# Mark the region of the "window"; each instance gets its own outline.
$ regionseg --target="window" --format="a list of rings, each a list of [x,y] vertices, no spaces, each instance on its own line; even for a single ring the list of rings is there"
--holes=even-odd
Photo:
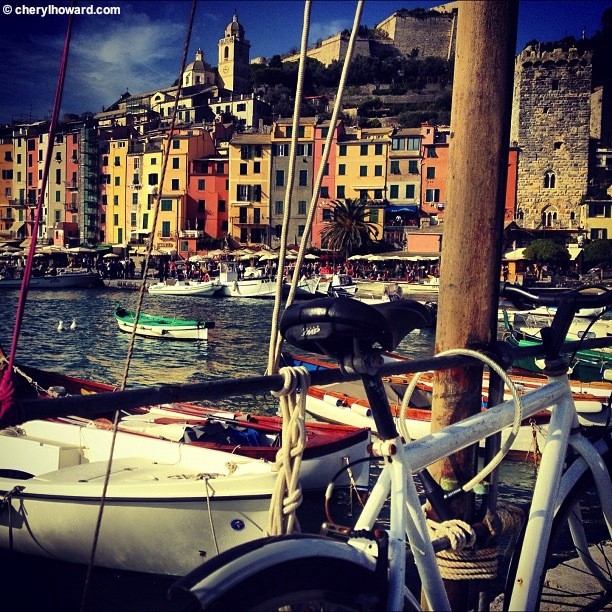
[[[376,165],[374,168],[374,176],[382,176],[383,174],[383,169],[382,165]]]
[[[374,199],[377,200],[382,200],[383,196],[383,190],[381,189],[375,189],[374,192]]]
[[[152,157],[150,161],[151,165],[157,165],[157,159],[156,157]]]
[[[329,198],[329,188],[326,186],[322,186],[320,190],[320,197],[325,198]]]
[[[328,176],[329,174],[329,163],[326,163],[323,170],[323,176]]]
[[[139,173],[134,173],[133,176],[133,182],[132,180],[133,185],[139,185],[140,181],[139,177]]]
[[[253,201],[258,202],[262,201],[261,200],[261,185],[257,184],[252,186],[253,197]]]
[[[305,136],[305,126],[300,125],[299,127],[298,125],[298,137],[300,138],[304,138]]]
[[[158,184],[158,174],[156,173],[150,173],[148,176],[148,185],[149,185],[153,186]]]
[[[551,171],[547,171],[544,176],[544,188],[548,189],[552,189],[555,188],[556,182],[556,177],[555,173]]]
[[[426,170],[426,178],[429,179],[435,179],[435,175],[436,175],[435,171],[435,167],[427,167]]]
[[[118,195],[114,195],[113,198],[113,204],[114,206],[118,206],[119,204],[119,197]]]
[[[55,180],[56,184],[61,184],[61,169],[56,169],[56,175]],[[4,175],[3,178],[5,178]]]
[[[332,219],[331,209],[326,208],[322,210],[322,221],[326,222],[330,222]]]
[[[284,170],[276,170],[276,174],[275,185],[278,187],[284,186]]]
[[[219,200],[218,205],[218,212],[226,212],[226,201],[224,200]]]
[[[114,179],[114,185],[116,186],[120,186],[120,178],[119,176],[115,176]]]
[[[340,199],[346,198],[345,197],[345,186],[341,185],[338,185],[336,189],[337,194],[336,197]]]
[[[297,156],[304,157],[306,157],[312,155],[312,144],[298,144],[296,148],[296,152]]]
[[[201,191],[204,190],[205,190],[205,179],[198,179],[197,185],[197,189]]]
[[[298,214],[303,215],[307,214],[306,213],[307,207],[307,202],[304,200],[299,200],[298,203]]]
[[[367,170],[367,166],[360,166],[360,177],[365,177],[368,175]]]
[[[216,167],[216,173],[219,174],[224,174],[225,172],[224,163],[222,162],[217,162]]]
[[[368,146],[367,144],[365,144],[360,145],[360,155],[363,156],[367,156],[368,154]]]
[[[394,160],[390,162],[390,174],[395,175],[399,175],[401,174],[399,161]]]
[[[300,170],[299,173],[299,185],[300,187],[304,187],[308,186],[308,171],[306,170]]]
[[[390,185],[390,189],[389,194],[390,192],[389,198],[392,199],[398,199],[399,197],[399,185],[395,184],[394,185]]]
[[[177,150],[175,149],[180,149],[180,141],[176,139],[175,138],[172,142],[172,149]]]
[[[55,201],[57,202],[61,202],[61,191],[56,191],[55,194]],[[10,195],[10,192],[9,194],[6,195]]]
[[[247,175],[248,173],[248,165],[245,163],[241,163],[240,166],[240,175]]]
[[[289,145],[287,144],[278,144],[273,146],[272,153],[273,151],[273,156],[288,156],[289,154]]]
[[[426,156],[429,158],[433,158],[437,157],[435,147],[431,146],[427,146],[426,149]]]
[[[341,177],[342,176],[346,174],[346,165],[344,164],[339,164],[338,169],[338,173]]]
[[[237,188],[237,200],[240,201],[249,201],[250,199],[250,186],[248,185],[238,185]]]
[[[172,179],[171,184],[171,189],[174,190],[178,190],[180,189],[179,184],[179,179]]]
[[[118,226],[119,224],[119,216],[118,214],[114,214],[113,217],[113,224],[114,226]]]
[[[339,145],[339,156],[346,156],[347,154],[347,146],[345,145]]]
[[[298,225],[298,237],[302,237],[305,231],[305,225]]]
[[[427,189],[426,192],[426,202],[439,202],[440,200],[440,190],[438,189]]]
[[[411,150],[416,151],[420,150],[421,137],[409,137],[407,140],[407,150]]]
[[[276,215],[282,215],[283,213],[283,201],[278,199],[275,203],[274,211]]]
[[[360,190],[359,191],[359,199],[362,200],[367,200],[369,199],[369,195],[368,190],[362,189]]]
[[[171,237],[170,226],[170,221],[163,221],[162,224],[161,233],[162,237],[168,238]]]
[[[325,139],[326,138],[327,138],[329,132],[329,128],[322,128],[321,131],[321,137]]]
[[[417,160],[409,160],[408,165],[408,170],[409,174],[412,174],[419,175],[418,162]]]
[[[179,169],[180,165],[180,158],[178,157],[173,157],[172,160],[172,165],[173,169]]]
[[[135,191],[132,195],[132,204],[133,206],[137,206],[138,204],[138,193],[136,192]]]
[[[551,84],[551,90],[553,91],[557,91],[559,88],[559,80],[557,79],[552,79]]]
[[[289,138],[292,137],[293,131],[292,126],[286,126],[285,131],[285,137]]]
[[[120,158],[119,156],[115,156],[114,159],[114,166],[120,166]]]
[[[160,210],[163,211],[172,211],[172,200],[170,199],[162,199],[160,205]]]
[[[379,209],[374,208],[369,210],[369,221],[372,223],[378,223],[379,221]]]
[[[206,204],[204,200],[198,200],[197,205],[197,212],[200,213],[205,213],[206,211]]]
[[[254,174],[258,174],[261,173],[261,162],[257,161],[253,163],[253,172]]]
[[[415,185],[413,184],[409,184],[407,185],[406,186],[406,199],[414,199],[415,197]]]
[[[375,155],[382,155],[383,153],[383,144],[381,143],[377,143],[374,145],[375,149]]]
[[[137,214],[135,213],[131,213],[130,218],[131,227],[136,227],[137,225]]]
[[[104,155],[102,158],[102,166],[108,166],[108,161],[109,159],[107,155]]]

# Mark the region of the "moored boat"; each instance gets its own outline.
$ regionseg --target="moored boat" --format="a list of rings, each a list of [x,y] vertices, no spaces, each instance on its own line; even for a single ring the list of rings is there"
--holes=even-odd
[[[192,296],[212,296],[220,287],[219,279],[205,281],[191,280],[165,279],[165,281],[152,284],[148,287],[148,293],[155,295]]]
[[[136,335],[145,337],[169,340],[207,340],[209,330],[215,327],[214,321],[200,321],[160,316],[143,313],[139,313],[136,324],[136,313],[117,304],[114,312],[114,316],[121,331],[131,333],[135,330]]]
[[[42,276],[32,276],[29,281],[28,289],[59,289],[92,288],[104,286],[102,279],[98,273],[85,270],[83,271],[74,271],[68,269],[56,272],[54,275],[50,274]],[[6,278],[0,278],[0,290],[5,289],[20,289],[22,285],[22,279],[4,277]]]

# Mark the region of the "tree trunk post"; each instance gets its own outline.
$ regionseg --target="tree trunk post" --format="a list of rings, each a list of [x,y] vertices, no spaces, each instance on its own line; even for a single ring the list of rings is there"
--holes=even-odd
[[[435,349],[436,353],[455,348],[483,349],[496,340],[505,196],[507,173],[518,4],[517,0],[459,2],[458,27],[452,105],[448,176]],[[460,367],[435,373],[432,411],[432,432],[481,410],[481,367]],[[432,474],[445,490],[457,488],[475,473],[477,448],[472,447],[432,466]],[[466,609],[468,605],[468,582],[446,581],[452,609]],[[470,520],[473,509],[473,498],[466,496],[454,502],[454,508],[462,519]]]

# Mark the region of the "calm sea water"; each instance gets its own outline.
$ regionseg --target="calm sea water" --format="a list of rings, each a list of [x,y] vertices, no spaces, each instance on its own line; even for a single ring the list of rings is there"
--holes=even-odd
[[[273,305],[273,300],[225,299],[190,297],[152,296],[146,294],[142,308],[144,312],[215,322],[215,328],[210,331],[208,342],[171,342],[137,338],[129,369],[128,388],[162,383],[201,382],[212,379],[263,375],[266,366]],[[112,314],[117,302],[128,308],[135,308],[137,295],[134,291],[104,289],[54,292],[46,291],[30,291],[17,351],[17,362],[116,385],[122,382],[130,336],[119,331]],[[22,557],[0,552],[3,573],[0,583],[5,585],[5,605],[67,611],[79,609],[85,574],[83,568],[69,564]],[[122,573],[95,568],[85,610],[174,610],[174,606],[166,600],[166,591],[172,581],[146,576]],[[514,464],[504,469],[505,498],[522,500],[533,479],[533,467],[523,464]],[[18,293],[13,291],[1,294],[0,343],[6,352],[11,346]],[[411,334],[400,345],[398,351],[411,357],[424,357],[433,355],[434,332],[426,330]],[[274,402],[262,397],[245,397],[219,402],[222,407],[239,407],[257,412],[274,410]],[[74,331],[67,328],[73,320],[77,323]],[[64,331],[57,331],[59,321],[63,321]]]

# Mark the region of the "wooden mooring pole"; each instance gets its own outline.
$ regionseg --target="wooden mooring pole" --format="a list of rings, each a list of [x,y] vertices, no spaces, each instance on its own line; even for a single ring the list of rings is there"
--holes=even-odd
[[[496,339],[502,242],[510,128],[513,77],[518,11],[518,0],[488,0],[459,2],[457,40],[453,88],[447,193],[441,263],[441,273],[435,348],[436,353],[455,348],[483,349]],[[481,407],[481,367],[457,368],[436,373],[432,409],[432,431],[478,412]],[[471,448],[433,466],[431,473],[445,490],[451,490],[465,482],[475,473],[477,448]],[[469,608],[469,587],[466,581],[447,580],[446,584],[453,611]],[[453,508],[468,521],[474,508],[471,495],[453,501]]]

